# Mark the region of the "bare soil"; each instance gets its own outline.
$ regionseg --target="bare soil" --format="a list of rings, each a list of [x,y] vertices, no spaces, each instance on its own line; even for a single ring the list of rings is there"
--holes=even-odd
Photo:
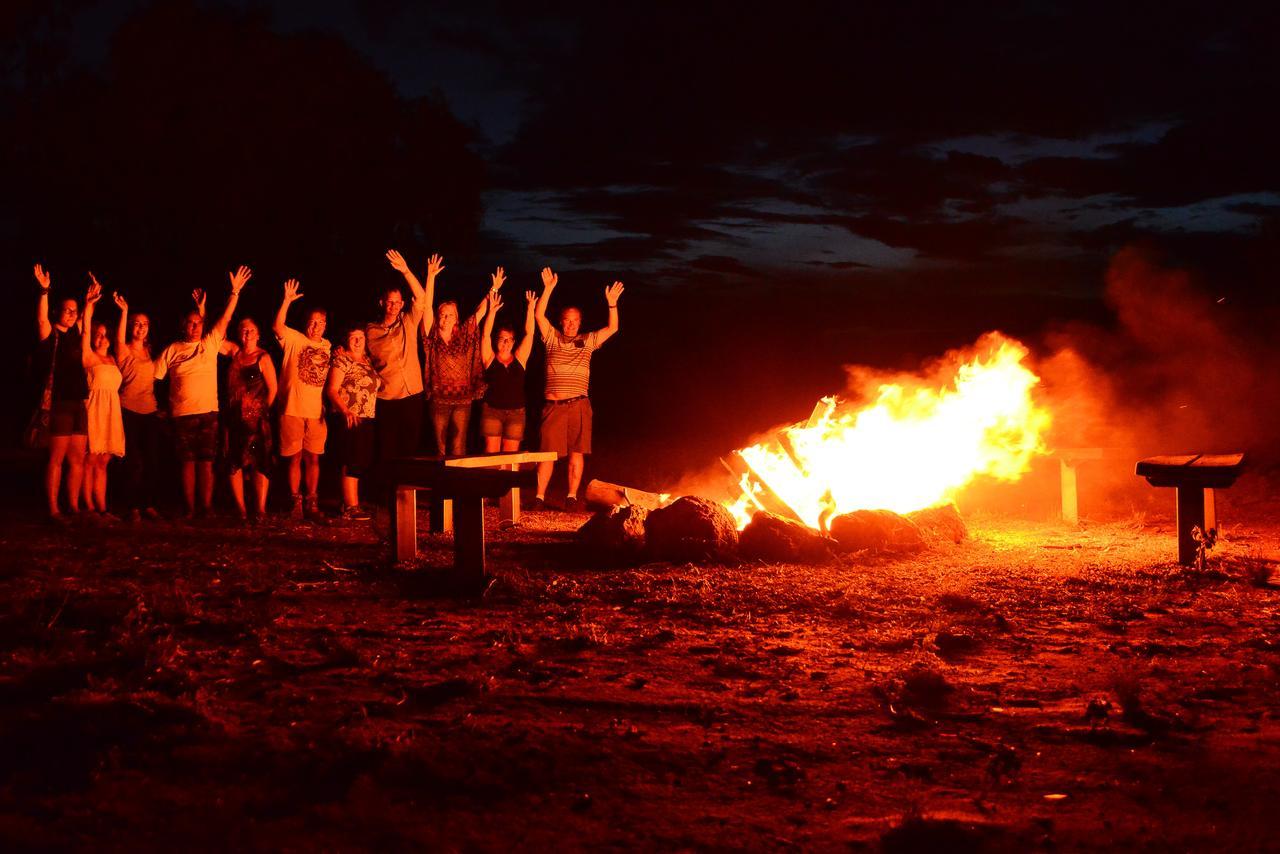
[[[56,530],[18,512],[0,524],[0,728],[0,845],[9,850],[56,847],[338,848],[656,848],[1025,850],[1039,848],[1273,848],[1280,786],[1280,587],[1280,527],[1264,508],[1220,496],[1228,526],[1205,573],[1176,566],[1171,518],[1147,517],[1074,528],[997,518],[968,518],[973,539],[905,559],[852,554],[831,565],[585,565],[572,533],[586,518],[546,512],[511,532],[490,531],[491,583],[481,597],[449,592],[450,538],[430,536],[413,567],[391,567],[376,527],[173,525]]]

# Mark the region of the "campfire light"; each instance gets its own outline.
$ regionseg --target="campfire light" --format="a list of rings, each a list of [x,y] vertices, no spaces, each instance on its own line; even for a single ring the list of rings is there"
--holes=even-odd
[[[904,513],[946,503],[980,474],[1011,482],[1027,471],[1033,456],[1047,452],[1042,439],[1050,423],[1049,413],[1034,402],[1032,391],[1040,379],[1023,363],[1029,352],[1021,342],[990,332],[965,354],[950,354],[943,367],[928,377],[913,377],[880,383],[871,389],[870,402],[860,406],[831,397],[824,398],[808,422],[788,427],[773,439],[735,451],[736,460],[746,468],[738,485],[742,495],[725,504],[744,528],[756,508],[767,507],[766,497],[781,503],[808,526],[821,529],[832,516],[861,509],[886,509]]]

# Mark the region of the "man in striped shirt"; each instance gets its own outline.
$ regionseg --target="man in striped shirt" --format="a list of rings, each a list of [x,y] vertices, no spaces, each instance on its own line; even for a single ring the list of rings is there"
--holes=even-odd
[[[537,303],[535,316],[546,351],[546,382],[541,422],[541,451],[551,450],[568,457],[568,490],[564,510],[571,512],[578,510],[577,492],[583,474],[584,455],[591,452],[592,411],[588,397],[591,355],[619,329],[618,301],[624,289],[623,283],[616,281],[604,289],[609,317],[608,326],[586,334],[580,334],[581,312],[577,307],[567,307],[561,311],[559,329],[552,326],[545,313],[552,293],[558,282],[558,276],[548,267],[541,271],[543,290]],[[538,463],[535,509],[544,508],[546,489],[553,471],[554,462]]]

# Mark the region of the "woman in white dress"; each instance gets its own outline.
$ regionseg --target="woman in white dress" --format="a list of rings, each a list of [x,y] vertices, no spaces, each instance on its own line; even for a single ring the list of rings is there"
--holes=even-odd
[[[112,456],[124,456],[125,440],[119,392],[122,381],[122,374],[110,352],[110,341],[105,323],[94,322],[93,313],[102,295],[102,287],[90,273],[91,284],[86,295],[82,336],[82,358],[88,381],[89,393],[86,403],[88,444],[83,487],[83,498],[87,514],[97,512],[104,521],[115,521],[107,512],[106,502],[108,462]]]

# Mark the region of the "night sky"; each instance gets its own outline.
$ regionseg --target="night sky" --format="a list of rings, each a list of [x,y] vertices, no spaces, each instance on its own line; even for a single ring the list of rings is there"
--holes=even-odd
[[[388,276],[376,249],[399,244],[417,267],[432,249],[445,253],[459,297],[479,298],[483,272],[502,262],[518,288],[532,287],[539,266],[553,264],[594,323],[601,285],[617,277],[628,283],[614,374],[635,393],[616,400],[619,424],[710,387],[725,401],[760,394],[752,413],[672,409],[675,426],[703,425],[720,442],[784,418],[802,400],[837,387],[845,361],[904,365],[998,326],[1026,336],[1069,322],[1109,323],[1104,274],[1116,251],[1139,246],[1160,264],[1191,270],[1198,288],[1253,325],[1272,318],[1280,190],[1278,14],[1266,4],[1084,3],[515,4],[475,2],[442,10],[398,0],[280,3],[20,3],[3,32],[9,193],[1,225],[8,275],[23,277],[37,258],[71,278],[93,264],[177,311],[173,269],[211,281],[242,258],[264,272],[258,313],[273,307],[280,277],[298,274],[335,307],[364,311],[369,288]]]

